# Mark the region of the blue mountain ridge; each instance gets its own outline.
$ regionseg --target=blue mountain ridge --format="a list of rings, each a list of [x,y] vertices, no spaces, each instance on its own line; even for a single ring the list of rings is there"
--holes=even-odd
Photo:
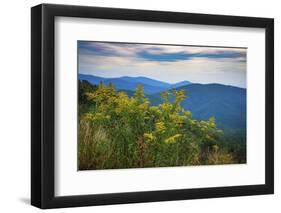
[[[143,86],[145,94],[153,94],[161,92],[171,88],[174,88],[180,86],[186,85],[191,83],[192,82],[184,81],[175,84],[171,84],[164,82],[152,79],[145,77],[129,77],[127,76],[115,78],[105,78],[91,75],[79,74],[79,79],[82,80],[86,80],[92,84],[98,84],[102,82],[107,86],[110,82],[114,85],[117,90],[130,90],[135,91],[136,87],[140,84]]]

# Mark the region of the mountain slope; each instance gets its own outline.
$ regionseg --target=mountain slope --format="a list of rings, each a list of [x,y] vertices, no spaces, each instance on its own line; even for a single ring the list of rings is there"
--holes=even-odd
[[[164,88],[168,88],[172,85],[171,84],[164,82],[152,79],[145,77],[130,77],[124,76],[126,77],[122,77],[118,78],[129,82],[133,82],[141,84],[149,85],[151,86]]]
[[[192,84],[185,86],[176,88],[179,90],[184,90],[186,94],[187,98],[182,102],[182,106],[186,109],[191,111],[195,119],[205,120],[208,119],[212,116],[214,116],[219,127],[225,129],[230,130],[245,130],[246,126],[246,89],[230,86],[218,84]],[[153,105],[157,105],[162,102],[160,93],[148,96],[150,100]]]
[[[176,88],[184,86],[191,84],[193,84],[189,81],[182,81],[171,85],[170,88]]]
[[[96,76],[90,75],[79,74],[79,79],[82,80],[86,80],[92,84],[98,84],[102,82],[107,86],[110,82],[114,85],[117,90],[128,90],[135,91],[135,90],[140,83],[144,88],[144,92],[147,94],[151,94],[160,92],[167,89],[170,85],[170,84],[143,77],[135,77],[137,78],[129,77],[109,78],[104,78]]]
[[[128,90],[135,91],[135,90],[140,83],[144,88],[144,92],[147,94],[153,94],[158,93],[172,88],[176,88],[190,84],[192,83],[188,81],[183,81],[173,84],[171,84],[164,82],[152,79],[145,77],[129,77],[127,76],[115,78],[105,78],[91,75],[79,74],[79,79],[82,80],[86,80],[92,84],[96,84],[96,85],[102,82],[106,85],[107,85],[111,82],[115,87],[118,90]]]

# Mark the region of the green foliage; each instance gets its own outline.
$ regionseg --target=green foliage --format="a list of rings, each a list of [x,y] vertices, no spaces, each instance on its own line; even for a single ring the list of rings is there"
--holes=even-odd
[[[124,92],[119,92],[114,89],[113,85],[106,86],[100,83],[97,87],[92,87],[85,82],[80,82],[79,97],[79,118],[78,157],[80,170],[149,167],[175,166],[238,163],[232,152],[225,148],[221,139],[224,133],[216,127],[215,118],[213,117],[205,121],[199,121],[192,119],[192,113],[183,109],[181,103],[186,97],[184,91],[173,90],[174,100],[170,102],[168,92],[163,92],[162,96],[163,102],[157,106],[151,106],[149,101],[145,96],[142,85],[138,86],[134,95],[130,97]]]
[[[94,86],[87,81],[83,80],[78,82],[79,86],[79,102],[80,104],[84,104],[87,103],[87,99],[85,93],[90,93],[95,92],[96,88],[96,86]]]

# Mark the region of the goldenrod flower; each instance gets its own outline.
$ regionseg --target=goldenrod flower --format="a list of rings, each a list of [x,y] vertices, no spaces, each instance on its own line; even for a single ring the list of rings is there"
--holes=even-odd
[[[176,143],[178,139],[182,136],[181,134],[177,134],[173,136],[166,139],[165,142],[165,143],[170,144]]]
[[[154,137],[152,133],[144,133],[143,137],[144,137],[145,140],[149,142],[153,141],[155,137]]]
[[[161,122],[157,122],[155,125],[156,132],[164,132],[166,128],[164,122],[160,121]]]

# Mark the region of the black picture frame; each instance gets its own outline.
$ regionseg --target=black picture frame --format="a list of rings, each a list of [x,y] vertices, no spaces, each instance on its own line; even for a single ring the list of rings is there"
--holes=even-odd
[[[148,202],[204,198],[215,198],[220,197],[270,194],[274,193],[274,20],[270,18],[263,18],[217,15],[172,12],[108,8],[96,7],[74,6],[46,4],[42,4],[31,8],[31,113],[31,204],[37,207],[45,209],[50,208],[70,207],[113,204]],[[152,191],[121,193],[65,196],[56,197],[54,194],[55,184],[54,155],[55,145],[54,135],[55,129],[55,110],[54,59],[54,21],[57,16],[69,17],[92,18],[154,22],[191,24],[246,27],[255,28],[264,28],[266,33],[265,64],[266,104],[265,169],[265,184],[258,185],[232,186],[207,188]]]

